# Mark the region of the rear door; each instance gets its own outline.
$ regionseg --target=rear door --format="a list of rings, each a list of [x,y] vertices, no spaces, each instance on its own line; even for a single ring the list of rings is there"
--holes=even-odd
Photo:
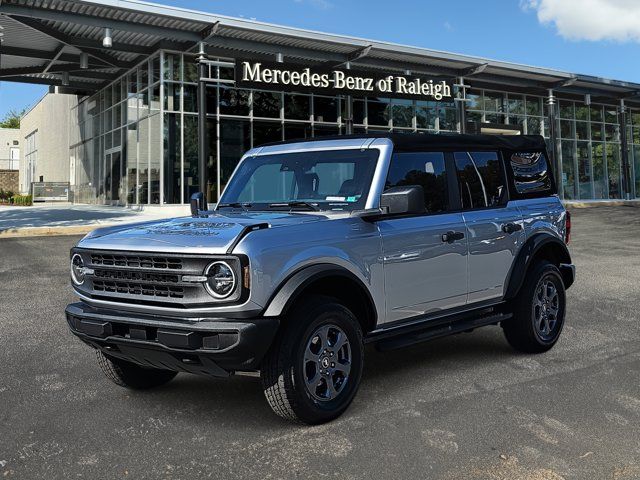
[[[461,212],[450,212],[449,207],[450,180],[445,167],[445,154],[441,152],[398,152],[392,156],[385,188],[397,186],[421,185],[425,193],[426,214],[384,219],[378,222],[383,244],[383,255],[387,322],[395,321],[466,304],[467,284],[467,245],[464,220]]]
[[[501,298],[504,292],[506,280],[515,256],[525,240],[522,217],[516,203],[508,200],[506,177],[499,151],[465,151],[454,153],[454,157],[460,206],[465,220],[469,251],[468,264],[468,304]]]

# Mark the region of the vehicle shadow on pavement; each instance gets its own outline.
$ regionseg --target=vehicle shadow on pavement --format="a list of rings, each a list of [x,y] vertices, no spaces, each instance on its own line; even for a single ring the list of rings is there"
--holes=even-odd
[[[465,333],[450,337],[423,343],[393,351],[379,352],[372,346],[367,346],[364,372],[361,387],[355,402],[345,414],[345,419],[353,415],[367,414],[370,402],[375,396],[379,401],[377,384],[384,385],[385,402],[393,405],[395,395],[404,395],[407,385],[416,384],[420,387],[429,389],[434,378],[444,375],[455,376],[462,372],[476,368],[479,363],[508,361],[518,355],[507,345],[498,326],[481,332]],[[131,392],[131,396],[152,397],[155,404],[161,403],[167,411],[180,408],[185,416],[182,420],[200,424],[204,423],[213,425],[231,418],[241,418],[246,425],[259,430],[285,427],[291,424],[276,417],[267,405],[259,377],[233,376],[229,378],[208,378],[200,376],[182,374],[170,383],[153,391]]]

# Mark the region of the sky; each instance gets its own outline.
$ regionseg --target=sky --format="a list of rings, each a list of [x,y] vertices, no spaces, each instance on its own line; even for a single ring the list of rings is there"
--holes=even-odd
[[[159,3],[235,17],[242,17],[277,24],[446,51],[523,64],[640,83],[640,69],[637,61],[640,50],[640,0],[396,0],[392,2],[374,0],[155,0]],[[47,87],[0,82],[0,119],[11,109],[21,110],[34,104],[47,91]]]

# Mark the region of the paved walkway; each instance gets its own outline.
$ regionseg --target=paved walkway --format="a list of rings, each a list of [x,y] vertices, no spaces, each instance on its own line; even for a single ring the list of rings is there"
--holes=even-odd
[[[97,205],[45,204],[28,207],[18,207],[0,206],[0,238],[22,236],[53,235],[83,234],[101,226],[128,223],[189,215],[188,206],[150,207],[143,208],[137,207],[117,207]]]

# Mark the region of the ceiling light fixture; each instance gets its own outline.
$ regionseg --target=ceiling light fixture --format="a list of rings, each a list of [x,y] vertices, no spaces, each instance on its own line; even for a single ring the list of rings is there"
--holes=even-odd
[[[111,28],[107,27],[105,27],[104,31],[104,35],[103,39],[102,44],[104,48],[111,48],[113,44],[112,41],[112,32]]]
[[[81,52],[80,55],[79,59],[79,63],[80,69],[88,69],[89,65],[89,58],[87,53],[85,52]]]

